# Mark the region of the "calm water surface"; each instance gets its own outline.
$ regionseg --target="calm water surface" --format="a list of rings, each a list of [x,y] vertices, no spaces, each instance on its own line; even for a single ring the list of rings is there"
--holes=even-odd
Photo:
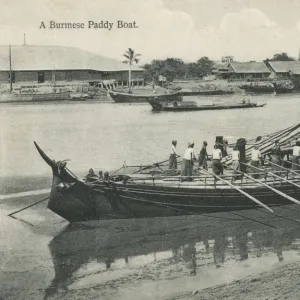
[[[178,293],[204,288],[228,282],[275,268],[283,263],[300,261],[300,230],[297,222],[263,214],[258,215],[254,218],[269,225],[264,225],[236,216],[223,214],[219,219],[200,217],[185,217],[161,220],[140,220],[105,222],[94,222],[78,225],[70,225],[46,209],[46,204],[42,203],[17,215],[22,221],[9,218],[6,214],[43,198],[42,194],[18,197],[0,197],[0,298],[11,299],[167,299]],[[50,170],[39,156],[33,145],[36,140],[51,158],[57,159],[71,159],[68,165],[73,171],[83,174],[90,168],[108,170],[119,167],[126,161],[127,165],[160,161],[168,158],[171,139],[178,139],[178,153],[183,153],[188,141],[193,139],[198,153],[203,140],[208,140],[210,151],[216,135],[222,135],[233,141],[240,137],[254,137],[278,130],[299,122],[300,105],[300,94],[282,96],[269,95],[252,97],[253,102],[268,103],[264,108],[239,110],[174,113],[152,113],[148,104],[133,105],[102,103],[85,103],[9,105],[0,105],[0,177],[17,176],[35,176],[50,175]],[[202,103],[240,100],[241,96],[216,98],[192,99]],[[299,212],[296,207],[277,212],[294,220],[299,218]]]
[[[178,139],[178,153],[183,153],[189,140],[194,140],[196,151],[199,151],[203,140],[207,140],[209,144],[208,149],[210,151],[217,135],[221,135],[235,141],[237,137],[254,137],[284,128],[299,121],[300,105],[300,94],[277,96],[272,95],[251,97],[253,101],[260,103],[268,103],[264,108],[195,112],[173,113],[152,113],[149,104],[138,105],[103,103],[85,103],[10,105],[4,105],[0,107],[0,131],[1,135],[0,156],[0,176],[19,175],[39,175],[48,173],[47,167],[39,157],[33,145],[33,141],[37,141],[49,156],[57,160],[66,159],[72,159],[68,166],[74,171],[85,172],[91,167],[108,170],[119,167],[126,161],[127,165],[132,164],[160,161],[168,157],[171,140]],[[226,101],[239,101],[242,96],[217,98],[193,98],[203,103]]]

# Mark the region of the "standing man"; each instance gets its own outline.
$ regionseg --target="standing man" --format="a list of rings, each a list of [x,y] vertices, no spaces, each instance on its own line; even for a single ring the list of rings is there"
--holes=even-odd
[[[271,165],[273,171],[282,171],[282,168],[278,167],[281,166],[281,156],[282,154],[281,149],[279,143],[279,141],[275,141],[275,144],[271,151],[271,162],[279,166]]]
[[[297,171],[299,171],[300,169],[300,141],[297,141],[295,146],[293,147],[292,164],[292,170]]]
[[[214,147],[214,149],[212,153],[212,166],[213,172],[217,175],[223,175],[223,167],[221,163],[222,156],[222,152],[219,148],[217,144],[215,144]]]
[[[251,166],[256,167],[254,168],[252,168],[253,173],[258,173],[258,170],[256,169],[255,168],[258,168],[259,164],[259,160],[261,159],[261,154],[257,146],[258,145],[254,145],[253,150],[252,148],[251,159]],[[255,178],[259,178],[259,175],[256,174],[252,176]]]
[[[205,141],[204,140],[203,145],[200,151],[199,158],[199,167],[203,167],[203,169],[208,170],[207,163],[208,156],[206,146],[207,148],[207,142]]]
[[[172,144],[169,160],[169,169],[171,169],[176,170],[177,168],[177,159],[178,155],[176,151],[177,141],[178,140],[174,140],[173,139]]]
[[[231,152],[232,158],[232,162],[233,176],[232,180],[234,181],[239,178],[239,175],[236,174],[240,171],[240,153],[237,147],[238,146],[234,146],[232,153]]]
[[[192,141],[188,143],[188,147],[185,152],[183,156],[183,163],[182,167],[181,176],[188,176],[187,180],[191,181],[192,179],[188,177],[190,176],[192,176],[193,167],[193,163],[196,158],[194,152],[194,142]]]

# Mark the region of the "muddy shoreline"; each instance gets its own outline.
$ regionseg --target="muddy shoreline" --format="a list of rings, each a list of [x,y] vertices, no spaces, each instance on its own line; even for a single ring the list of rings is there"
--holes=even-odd
[[[234,281],[233,283],[219,285],[200,290],[195,290],[189,293],[186,293],[182,295],[171,298],[168,300],[205,300],[218,299],[235,300],[239,299],[248,300],[265,300],[270,299],[274,300],[285,299],[295,300],[299,299],[300,291],[299,279],[300,273],[300,262],[294,263],[284,264],[274,270],[261,273],[257,276],[249,276],[243,279]]]

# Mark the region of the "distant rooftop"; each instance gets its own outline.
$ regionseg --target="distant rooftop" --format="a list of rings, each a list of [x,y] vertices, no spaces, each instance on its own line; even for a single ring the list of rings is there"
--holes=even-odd
[[[292,68],[300,68],[300,61],[268,61],[269,64],[273,71],[277,73],[287,73]]]
[[[232,62],[228,65],[231,66],[235,73],[271,73],[267,66],[266,66],[264,62]]]
[[[44,70],[80,70],[111,71],[127,71],[129,68],[128,64],[123,63],[119,61],[86,51],[75,47],[55,46],[39,46],[26,45],[22,46],[11,46],[12,70],[17,71]],[[0,46],[0,71],[9,71],[9,46]],[[132,68],[133,71],[143,71],[143,69],[133,65]]]

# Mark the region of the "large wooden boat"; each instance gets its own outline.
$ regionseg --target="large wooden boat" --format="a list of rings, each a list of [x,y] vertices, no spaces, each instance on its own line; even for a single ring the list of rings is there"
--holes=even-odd
[[[164,217],[180,215],[187,215],[255,209],[263,207],[271,211],[274,206],[291,204],[293,202],[299,204],[300,196],[299,174],[285,168],[275,173],[266,168],[255,172],[260,174],[254,174],[243,171],[237,179],[230,169],[231,164],[230,159],[224,158],[224,164],[228,169],[221,177],[203,169],[195,168],[193,176],[189,177],[177,175],[181,172],[176,170],[170,171],[166,166],[159,164],[131,168],[126,166],[119,172],[114,173],[104,179],[96,178],[90,178],[86,180],[79,180],[66,166],[66,162],[51,160],[40,147],[35,143],[36,148],[47,164],[52,168],[53,180],[48,208],[70,222],[94,220],[158,217]],[[281,144],[300,133],[300,123],[291,128],[284,130],[277,134],[269,135],[257,142],[263,154],[269,153],[276,138]],[[251,145],[245,153],[249,156],[251,149]],[[255,179],[253,175],[258,175],[260,179]],[[246,167],[246,161],[242,160]]]
[[[66,100],[70,99],[70,91],[58,92],[55,91],[55,72],[52,73],[53,79],[52,88],[53,92],[46,92],[42,93],[38,91],[34,92],[35,93],[31,92],[22,93],[21,91],[18,93],[13,91],[13,83],[11,79],[12,77],[12,65],[11,46],[9,46],[9,68],[10,66],[9,74],[10,88],[10,92],[8,92],[0,93],[0,103],[4,103],[25,102],[34,102],[57,101]]]
[[[295,91],[295,87],[293,85],[283,84],[273,83],[274,87],[274,91],[276,94],[280,94],[293,93]]]
[[[113,100],[117,103],[146,103],[150,100],[154,100],[166,102],[175,101],[180,101],[182,100],[182,96],[180,92],[171,93],[167,94],[139,94],[119,92],[113,91],[109,91],[109,94]]]
[[[161,103],[155,100],[149,100],[150,105],[152,106],[152,110],[157,112],[164,111],[171,112],[194,111],[214,110],[233,109],[234,109],[256,108],[265,106],[266,104],[259,104],[248,102],[235,103],[221,104],[201,105],[197,105],[196,102],[190,101],[183,101],[179,103],[175,102],[171,104],[169,104]]]
[[[265,84],[261,85],[255,85],[251,84],[249,85],[245,85],[239,86],[239,88],[244,89],[246,92],[259,94],[268,93],[282,94],[286,93],[290,93],[294,92],[295,89],[294,86],[290,85],[282,84],[274,82],[274,83]]]
[[[262,93],[274,93],[274,87],[271,83],[267,85],[243,85],[238,87],[240,88],[246,91],[246,92],[253,93],[261,94]]]
[[[0,93],[0,103],[5,103],[24,102],[39,102],[56,101],[69,100],[70,98],[70,94],[69,90],[64,92],[46,93],[26,93],[22,94],[14,93]]]

